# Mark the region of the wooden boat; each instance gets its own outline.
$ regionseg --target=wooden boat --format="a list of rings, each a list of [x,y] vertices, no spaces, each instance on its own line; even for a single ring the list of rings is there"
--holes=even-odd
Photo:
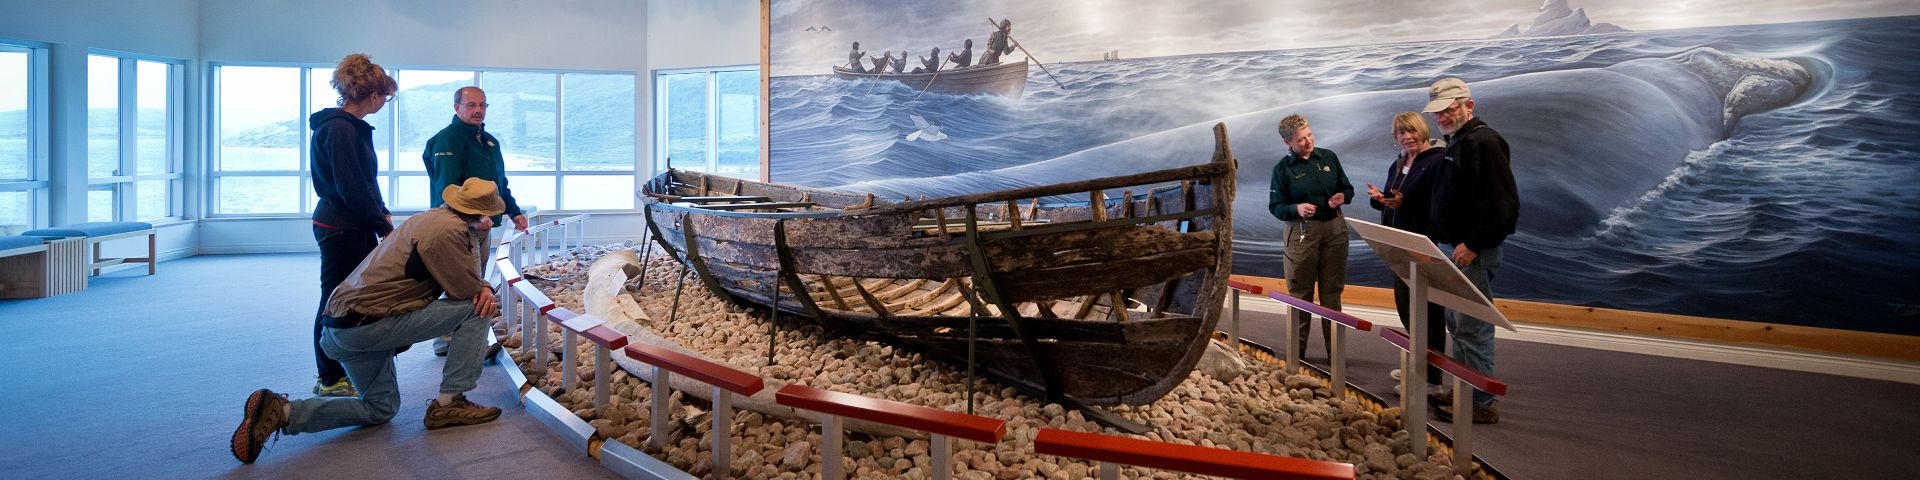
[[[914,89],[954,94],[971,94],[980,93],[1019,98],[1023,93],[1028,71],[1028,61],[1024,59],[1018,62],[1007,62],[991,65],[977,65],[961,68],[953,68],[934,73],[904,74],[855,72],[842,66],[833,67],[834,77],[848,80],[867,79],[894,80],[905,84]]]
[[[1183,167],[1115,177],[917,201],[884,202],[874,197],[742,180],[673,169],[647,182],[641,189],[648,228],[658,246],[691,269],[691,276],[720,296],[811,319],[832,331],[900,342],[935,357],[975,365],[987,376],[1046,395],[1050,400],[1080,404],[1144,404],[1156,400],[1185,380],[1200,358],[1219,318],[1229,273],[1235,164],[1223,126],[1215,126],[1217,148],[1211,161]],[[1082,197],[1072,204],[1042,200]]]

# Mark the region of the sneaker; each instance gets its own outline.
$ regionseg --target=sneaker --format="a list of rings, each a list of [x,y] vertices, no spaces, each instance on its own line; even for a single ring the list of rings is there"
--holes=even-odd
[[[1393,369],[1389,375],[1393,380],[1397,382],[1402,380],[1402,369]]]
[[[344,377],[334,383],[329,385],[322,380],[317,382],[313,389],[313,393],[318,396],[325,397],[358,397],[357,391],[351,384],[348,379]]]
[[[443,357],[448,356],[448,347],[450,340],[450,336],[437,337],[433,342],[433,351],[436,356]]]
[[[235,458],[245,463],[254,463],[269,439],[277,439],[279,431],[287,422],[286,410],[288,402],[285,395],[277,394],[267,389],[258,389],[247,398],[242,421],[236,429],[232,437],[231,450]]]
[[[430,402],[424,420],[425,426],[429,429],[434,429],[451,426],[480,424],[490,422],[498,418],[501,412],[500,408],[484,406],[470,402],[462,394],[455,396],[450,403],[443,405],[437,399]]]
[[[1486,407],[1476,407],[1472,409],[1472,423],[1477,424],[1498,424],[1499,418],[1497,403]],[[1435,409],[1435,421],[1446,423],[1453,421],[1453,414],[1451,405],[1446,407],[1439,407]]]

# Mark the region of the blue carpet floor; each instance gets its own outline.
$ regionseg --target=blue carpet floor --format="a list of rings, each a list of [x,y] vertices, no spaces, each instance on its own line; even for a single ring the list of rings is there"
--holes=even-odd
[[[268,388],[300,398],[310,396],[315,374],[311,352],[311,317],[318,299],[318,256],[311,253],[201,256],[160,263],[158,276],[146,276],[141,268],[96,277],[85,291],[44,299],[0,301],[0,365],[11,366],[0,372],[0,467],[5,478],[609,478],[613,476],[584,455],[570,450],[521,408],[502,370],[489,365],[469,398],[505,410],[499,422],[427,432],[421,423],[426,404],[438,389],[442,362],[424,344],[397,357],[402,409],[390,424],[282,437],[252,465],[243,465],[230,456],[228,444],[246,396],[256,388]]]

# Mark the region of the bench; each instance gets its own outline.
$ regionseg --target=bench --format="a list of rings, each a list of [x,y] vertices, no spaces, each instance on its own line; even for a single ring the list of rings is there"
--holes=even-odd
[[[58,227],[29,230],[21,235],[55,238],[68,238],[81,237],[92,250],[92,260],[85,269],[91,276],[98,276],[108,267],[129,263],[147,263],[148,276],[156,273],[157,254],[155,229],[151,224],[143,222],[89,222]],[[102,258],[102,247],[104,243],[112,240],[144,236],[147,240],[147,257],[128,257]]]
[[[81,267],[84,263],[84,241],[79,238],[63,239],[34,236],[0,236],[0,298],[42,298],[85,289],[86,279]]]

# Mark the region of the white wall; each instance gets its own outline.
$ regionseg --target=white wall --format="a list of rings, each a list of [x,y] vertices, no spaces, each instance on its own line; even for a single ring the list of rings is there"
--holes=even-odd
[[[95,0],[0,0],[0,36],[50,43],[60,43],[95,48],[187,59],[197,57],[199,43],[198,2],[194,0],[152,0],[130,1]]]
[[[50,171],[52,210],[49,225],[60,225],[83,222],[86,217],[86,143],[85,139],[87,82],[86,55],[92,49],[185,60],[183,105],[198,105],[200,97],[198,0],[107,1],[103,0],[44,1],[0,0],[0,37],[49,44],[51,126]],[[189,223],[160,228],[156,241],[164,259],[190,255],[196,250],[194,230]],[[182,145],[189,185],[198,171],[193,159],[198,158],[199,142],[189,134]],[[188,132],[199,120],[199,110],[187,107],[183,112]],[[186,199],[190,205],[199,196],[190,189]]]
[[[652,0],[648,2],[649,23],[646,27],[648,68],[652,70],[733,65],[758,64],[760,48],[760,0]]]
[[[201,0],[201,54],[209,62],[284,62],[333,64],[349,53],[364,52],[383,65],[613,70],[643,73],[646,67],[645,30],[648,12],[644,3],[627,0],[561,0],[539,1],[495,0],[341,0],[317,3],[281,0]]]

